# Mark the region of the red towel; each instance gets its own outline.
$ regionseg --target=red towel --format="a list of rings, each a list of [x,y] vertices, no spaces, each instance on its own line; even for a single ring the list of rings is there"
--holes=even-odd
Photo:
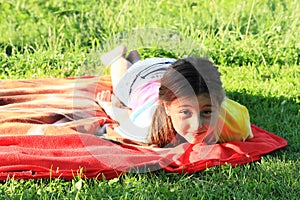
[[[48,79],[0,81],[0,179],[5,180],[8,176],[18,179],[44,178],[57,177],[71,179],[75,176],[91,178],[103,178],[110,179],[129,172],[146,172],[160,169],[176,173],[193,173],[212,166],[228,164],[233,166],[240,165],[259,160],[264,155],[286,146],[286,140],[254,125],[252,127],[254,138],[244,142],[232,142],[210,145],[197,144],[193,145],[186,143],[173,148],[155,148],[123,143],[118,144],[105,140],[93,135],[97,127],[105,123],[113,122],[101,109],[95,102],[95,94],[102,89],[111,89],[110,79],[106,77],[90,77],[82,79]],[[63,116],[70,117],[75,120],[69,124],[58,126],[52,124]]]

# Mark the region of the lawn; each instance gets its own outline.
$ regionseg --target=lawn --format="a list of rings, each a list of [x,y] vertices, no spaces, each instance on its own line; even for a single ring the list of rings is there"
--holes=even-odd
[[[159,171],[143,174],[129,174],[111,180],[81,179],[75,176],[73,181],[58,179],[24,180],[9,179],[0,183],[0,199],[211,199],[298,199],[300,195],[300,125],[300,79],[300,4],[298,0],[251,0],[247,1],[231,0],[160,0],[156,1],[148,0],[92,0],[88,1],[78,0],[54,0],[42,1],[0,0],[0,79],[31,79],[49,77],[53,78],[103,74],[108,72],[100,65],[99,55],[116,44],[126,43],[130,49],[137,47],[143,58],[157,56],[183,56],[190,53],[209,56],[212,61],[219,66],[224,86],[228,96],[249,108],[251,122],[286,139],[289,143],[288,147],[265,156],[258,162],[233,168],[229,165],[213,167],[194,174],[173,174]]]

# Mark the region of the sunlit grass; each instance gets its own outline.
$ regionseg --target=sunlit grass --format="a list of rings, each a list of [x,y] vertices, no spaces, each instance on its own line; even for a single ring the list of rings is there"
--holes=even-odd
[[[288,140],[290,146],[264,157],[260,162],[234,168],[228,165],[215,167],[190,175],[171,174],[161,171],[144,174],[128,174],[122,177],[110,180],[83,180],[76,177],[71,181],[58,179],[20,180],[9,179],[0,183],[0,199],[149,199],[298,199],[300,194],[300,153],[299,125],[300,117],[299,108],[300,80],[300,45],[299,41],[300,27],[300,3],[296,0],[260,0],[240,1],[236,0],[198,1],[162,0],[158,1],[142,0],[130,0],[90,1],[76,0],[24,1],[18,0],[10,1],[0,0],[0,79],[26,79],[50,77],[71,77],[93,73],[99,74],[107,72],[96,70],[100,67],[99,55],[107,43],[116,40],[120,33],[151,28],[162,30],[162,35],[169,31],[177,33],[193,43],[173,44],[166,39],[159,45],[166,49],[163,51],[144,47],[142,41],[147,42],[147,37],[132,41],[142,54],[143,58],[154,56],[163,56],[176,57],[178,51],[192,48],[198,52],[204,51],[219,67],[224,85],[228,96],[247,106],[253,123]]]

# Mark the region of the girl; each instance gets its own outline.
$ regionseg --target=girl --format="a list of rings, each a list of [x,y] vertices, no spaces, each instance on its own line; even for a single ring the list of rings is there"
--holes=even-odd
[[[111,75],[114,95],[109,91],[103,91],[98,94],[98,102],[105,112],[118,122],[119,126],[115,127],[114,131],[123,137],[136,141],[154,145],[158,147],[173,146],[184,142],[188,142],[192,144],[199,143],[206,143],[211,144],[217,142],[224,142],[236,140],[242,141],[253,137],[250,126],[249,114],[245,107],[225,97],[220,78],[220,74],[215,66],[209,61],[203,58],[191,57],[177,60],[165,58],[155,58],[147,59],[143,61],[139,60],[139,54],[135,51],[131,51],[125,59],[126,49],[124,46],[119,46],[112,51],[102,56],[103,63],[111,66]]]

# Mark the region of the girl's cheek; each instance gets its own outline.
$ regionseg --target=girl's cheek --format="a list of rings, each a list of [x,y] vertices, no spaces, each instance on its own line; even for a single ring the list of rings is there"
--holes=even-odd
[[[188,125],[190,124],[185,121],[187,120],[178,119],[178,121],[177,119],[175,123],[177,124],[173,124],[174,127],[176,132],[179,134],[184,134],[188,132],[189,132],[190,126]]]
[[[177,133],[180,133],[181,131],[182,124],[181,121],[182,121],[181,117],[177,115],[173,115],[172,117],[171,115],[171,120],[174,128]]]
[[[198,127],[198,123],[199,124],[197,119],[192,118],[188,120],[183,120],[182,123],[182,132],[184,133],[193,132],[197,131]]]
[[[207,126],[206,127],[211,125],[211,120],[205,119],[204,119],[202,123],[203,126]]]

